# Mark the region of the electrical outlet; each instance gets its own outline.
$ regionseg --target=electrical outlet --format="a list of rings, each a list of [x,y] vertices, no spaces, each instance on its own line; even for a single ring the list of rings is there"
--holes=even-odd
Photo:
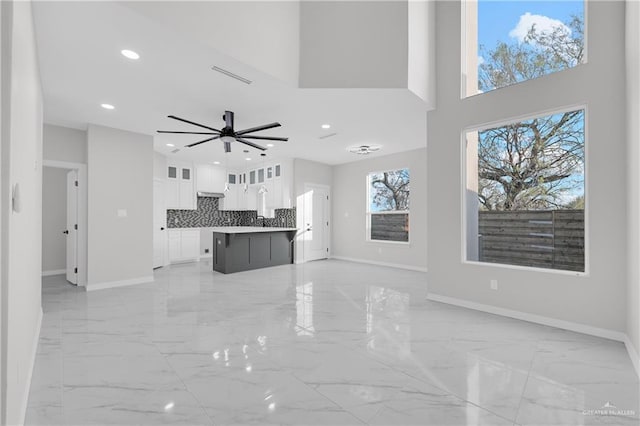
[[[490,279],[490,288],[493,290],[498,290],[498,281],[496,279],[492,279],[491,281]]]

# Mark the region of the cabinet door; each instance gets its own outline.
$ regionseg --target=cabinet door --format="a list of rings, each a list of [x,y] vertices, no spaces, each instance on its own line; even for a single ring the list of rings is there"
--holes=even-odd
[[[196,209],[196,198],[193,171],[193,167],[182,165],[179,170],[180,185],[179,190],[179,204],[181,209]]]
[[[223,194],[226,196],[221,200],[220,206],[222,206],[220,210],[230,211],[228,210],[236,210],[238,201],[237,198],[237,189],[238,185],[234,184],[229,184],[229,191]]]
[[[173,230],[169,229],[167,232],[168,238],[168,252],[169,262],[177,261],[181,259],[181,234],[180,230]]]
[[[194,230],[183,230],[181,234],[181,257],[184,259],[195,259],[199,258],[200,244],[200,232],[199,228]]]
[[[212,192],[216,192],[221,193],[224,191],[224,185],[226,181],[225,178],[226,172],[223,168],[217,167],[213,167],[212,172]]]
[[[179,200],[179,192],[178,167],[175,165],[168,165],[167,168],[166,183],[165,188],[166,186],[166,209],[176,209],[180,207]]]
[[[214,170],[213,166],[205,165],[198,165],[196,168],[196,192],[215,192],[214,183]]]

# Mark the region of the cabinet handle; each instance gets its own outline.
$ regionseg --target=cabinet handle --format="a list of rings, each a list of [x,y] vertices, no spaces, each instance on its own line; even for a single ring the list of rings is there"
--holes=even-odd
[[[162,231],[166,229],[163,227],[160,228],[161,232]]]
[[[64,233],[62,234],[67,234],[68,236],[69,232],[70,231],[66,230],[62,232]]]

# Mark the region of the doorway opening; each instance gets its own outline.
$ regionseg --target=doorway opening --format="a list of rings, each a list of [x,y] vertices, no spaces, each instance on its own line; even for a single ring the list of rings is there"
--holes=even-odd
[[[330,186],[309,183],[305,183],[303,196],[298,197],[298,209],[301,201],[302,221],[299,221],[301,230],[300,236],[302,240],[302,260],[305,262],[316,260],[327,259],[330,255],[329,247],[330,247]]]
[[[59,275],[64,275],[68,282],[77,286],[86,286],[87,276],[87,170],[84,164],[61,162],[45,160],[43,164],[42,241],[42,276]]]

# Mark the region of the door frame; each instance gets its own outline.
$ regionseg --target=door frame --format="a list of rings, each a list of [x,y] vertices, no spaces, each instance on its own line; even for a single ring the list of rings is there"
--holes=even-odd
[[[332,199],[331,188],[329,185],[313,183],[314,182],[305,182],[303,188],[303,196],[297,199],[302,199],[302,208],[297,218],[297,226],[299,229],[299,235],[301,236],[299,248],[299,251],[302,255],[300,260],[296,259],[296,263],[303,263],[309,261],[306,259],[305,252],[304,229],[305,211],[307,207],[304,201],[305,197],[304,196],[310,189],[317,188],[324,189],[327,193],[329,198],[326,205],[326,211],[329,224],[327,228],[326,239],[326,243],[328,250],[326,259],[330,258],[332,253],[331,243],[332,213],[331,205]]]
[[[78,202],[77,206],[78,210],[77,255],[78,274],[77,281],[77,286],[86,287],[88,273],[87,269],[88,265],[87,257],[88,237],[87,229],[88,219],[88,184],[87,165],[80,163],[51,160],[43,160],[43,167],[59,168],[73,170],[77,171],[78,181]]]

